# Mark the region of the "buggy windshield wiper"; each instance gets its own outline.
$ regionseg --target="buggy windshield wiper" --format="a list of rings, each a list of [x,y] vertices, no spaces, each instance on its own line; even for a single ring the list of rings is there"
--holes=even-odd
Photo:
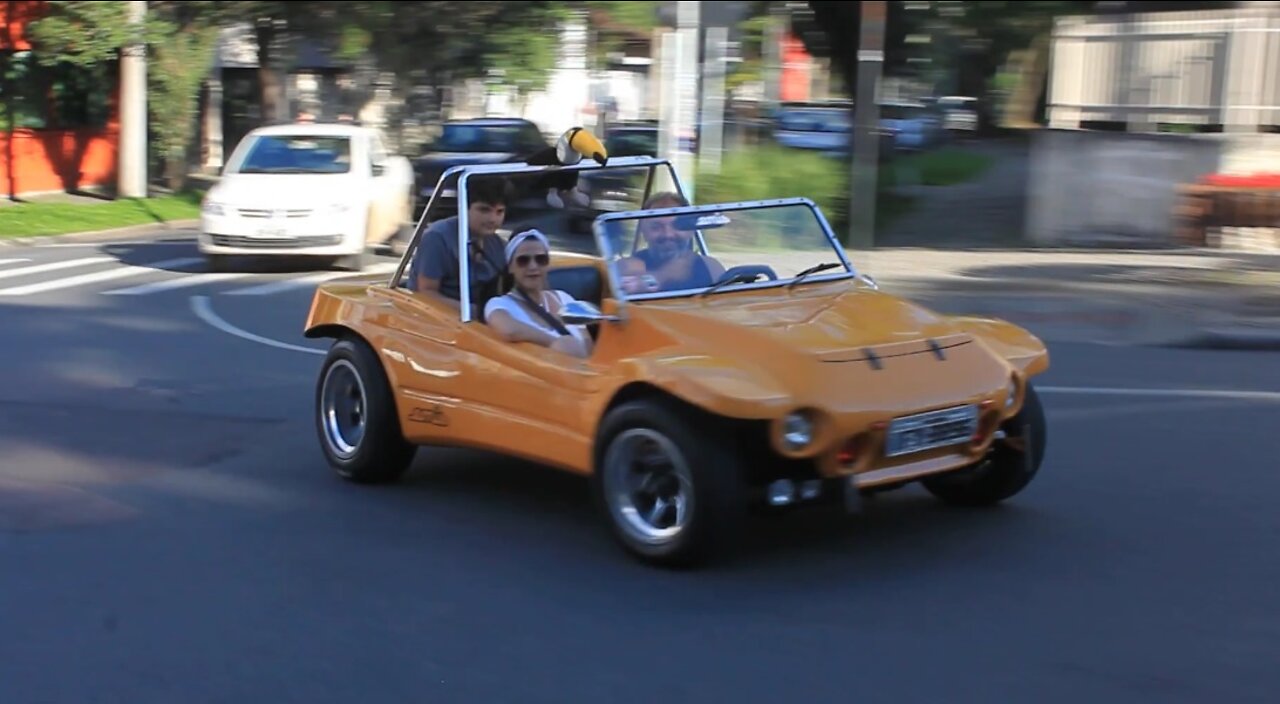
[[[827,262],[807,268],[798,273],[788,285],[788,289],[792,288],[807,276],[824,271],[843,266],[841,263],[833,262]]]
[[[725,286],[736,283],[750,283],[755,281],[761,275],[756,272],[743,272],[722,280],[710,286],[697,294],[697,296],[701,296],[709,294]]]

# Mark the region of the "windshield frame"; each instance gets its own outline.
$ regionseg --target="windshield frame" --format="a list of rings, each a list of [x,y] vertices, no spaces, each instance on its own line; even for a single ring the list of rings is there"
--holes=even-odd
[[[597,250],[604,261],[612,294],[622,308],[626,304],[646,301],[678,299],[699,295],[705,288],[689,289],[628,295],[622,290],[617,264],[626,253],[613,251],[609,244],[606,228],[609,223],[620,220],[637,222],[641,218],[674,216],[697,213],[706,214],[719,214],[798,206],[808,208],[815,218],[839,262],[845,267],[843,272],[821,272],[805,277],[802,283],[825,282],[859,278],[859,273],[836,236],[829,222],[815,202],[806,197],[788,197],[775,199],[713,203],[643,210],[622,211],[598,216],[593,224]],[[792,277],[736,285],[718,290],[717,295],[726,291],[747,291],[788,286],[794,281]],[[703,254],[711,254],[707,247],[705,235],[701,229],[695,229],[695,238]]]
[[[670,159],[659,157],[632,156],[609,158],[604,166],[586,158],[573,165],[531,165],[526,162],[515,162],[492,164],[469,164],[454,166],[445,170],[437,180],[438,187],[457,173],[456,194],[458,215],[458,252],[466,252],[469,235],[469,182],[472,177],[491,175],[527,175],[558,172],[603,172],[647,167],[649,171],[643,198],[647,199],[651,194],[658,170],[664,166],[676,192],[687,200],[688,194],[684,184]],[[421,242],[422,236],[431,222],[431,216],[442,199],[442,188],[436,188],[419,218],[397,266],[386,282],[387,288],[398,289]],[[459,315],[462,323],[472,323],[469,266],[459,266]],[[618,280],[609,273],[609,285],[616,290]],[[597,237],[597,257],[601,256]]]

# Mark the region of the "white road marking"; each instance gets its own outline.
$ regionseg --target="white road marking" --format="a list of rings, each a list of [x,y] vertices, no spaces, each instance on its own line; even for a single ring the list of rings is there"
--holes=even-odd
[[[257,286],[229,291],[225,295],[241,296],[248,295],[268,295],[295,288],[303,287],[312,284],[317,284],[334,279],[374,274],[383,274],[393,272],[399,263],[381,263],[370,267],[361,272],[324,272],[292,279],[279,280]]]
[[[238,272],[228,273],[206,273],[193,276],[187,276],[149,283],[127,288],[111,290],[103,293],[107,295],[143,295],[161,291],[244,277],[251,274]]]
[[[250,341],[269,346],[288,350],[320,355],[325,355],[326,351],[291,344],[259,336],[236,327],[219,317],[213,310],[207,296],[194,296],[190,299],[193,311],[203,321],[216,329],[231,335]]]
[[[0,295],[18,296],[76,287],[82,285],[149,273],[157,273],[168,267],[178,267],[200,262],[201,258],[182,258],[164,261],[149,265],[126,266],[74,277],[0,290]]]
[[[1037,386],[1035,391],[1047,393],[1106,396],[1141,396],[1203,398],[1221,398],[1280,402],[1280,391],[1257,391],[1218,389],[1171,389],[1137,388]]]
[[[19,268],[15,269],[7,269],[0,273],[0,279],[22,276],[90,265],[99,263],[119,261],[113,257],[89,257]]]
[[[0,259],[0,265],[4,265],[12,263],[28,262],[31,259],[23,258],[8,258],[4,259]]]

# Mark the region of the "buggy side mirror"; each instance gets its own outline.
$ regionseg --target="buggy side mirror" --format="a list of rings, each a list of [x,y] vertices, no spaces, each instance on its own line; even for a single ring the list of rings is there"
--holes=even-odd
[[[560,317],[566,325],[585,325],[603,322],[617,322],[621,319],[617,316],[603,314],[600,310],[590,303],[582,301],[571,301],[561,309]]]

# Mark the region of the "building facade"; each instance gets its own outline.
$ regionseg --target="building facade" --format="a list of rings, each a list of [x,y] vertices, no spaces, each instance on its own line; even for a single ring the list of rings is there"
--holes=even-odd
[[[64,65],[49,67],[41,65],[28,36],[28,26],[44,15],[45,2],[25,0],[1,0],[0,9],[0,81],[0,193],[16,198],[47,193],[90,191],[110,192],[115,188],[119,134],[118,101],[118,71],[115,62],[87,69]]]

